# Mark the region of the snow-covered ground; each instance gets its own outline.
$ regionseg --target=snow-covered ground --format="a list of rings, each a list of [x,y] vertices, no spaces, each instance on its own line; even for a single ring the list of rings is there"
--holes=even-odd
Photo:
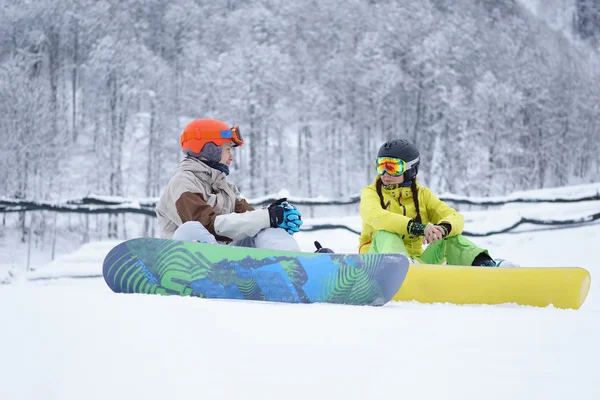
[[[458,306],[446,304],[391,303],[380,308],[327,305],[297,305],[141,295],[114,295],[100,276],[102,259],[116,242],[93,242],[30,273],[21,275],[9,285],[0,285],[0,399],[173,399],[192,398],[215,399],[478,399],[600,399],[598,367],[600,359],[600,289],[596,247],[600,239],[600,223],[590,223],[582,226],[539,231],[535,230],[472,239],[489,249],[493,256],[511,259],[527,266],[581,266],[592,273],[592,287],[584,306],[578,311],[508,305],[494,306]],[[357,236],[345,230],[302,232],[295,235],[303,250],[312,252],[314,239],[339,252],[356,252]],[[488,222],[502,224],[507,212],[541,212],[542,205],[512,205],[500,211],[482,213]],[[600,211],[599,202],[576,206],[575,213],[590,214]]]

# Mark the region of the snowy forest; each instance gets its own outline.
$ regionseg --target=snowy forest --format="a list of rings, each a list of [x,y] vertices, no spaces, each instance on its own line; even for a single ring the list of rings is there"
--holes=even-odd
[[[515,190],[594,182],[600,172],[600,59],[598,55],[600,32],[600,2],[596,0],[422,0],[388,1],[365,0],[289,1],[285,0],[223,1],[187,0],[0,0],[0,197],[46,200],[68,198],[90,194],[144,197],[158,196],[182,156],[178,140],[184,125],[196,118],[216,118],[240,127],[247,143],[236,151],[231,177],[246,197],[260,196],[285,188],[293,195],[342,197],[357,193],[374,178],[373,162],[378,148],[386,139],[403,137],[414,141],[421,151],[420,181],[436,191],[478,196],[501,195]]]

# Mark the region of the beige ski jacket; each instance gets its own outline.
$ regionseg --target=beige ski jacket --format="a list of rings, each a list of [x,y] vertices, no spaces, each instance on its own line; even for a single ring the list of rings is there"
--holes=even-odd
[[[227,243],[256,235],[260,230],[270,227],[270,221],[267,209],[254,210],[241,195],[236,186],[227,182],[225,173],[210,167],[196,158],[188,157],[181,162],[161,196],[156,208],[156,212],[161,233],[161,237],[171,239],[175,231],[182,223],[190,221],[199,221],[220,242]]]

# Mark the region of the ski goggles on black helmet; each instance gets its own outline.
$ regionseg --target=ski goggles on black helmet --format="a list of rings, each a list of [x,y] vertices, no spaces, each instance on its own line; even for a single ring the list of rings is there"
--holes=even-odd
[[[415,159],[408,163],[403,160],[399,158],[387,157],[378,157],[376,163],[376,169],[378,174],[382,175],[386,173],[391,176],[401,176],[409,169],[419,162],[419,158]]]

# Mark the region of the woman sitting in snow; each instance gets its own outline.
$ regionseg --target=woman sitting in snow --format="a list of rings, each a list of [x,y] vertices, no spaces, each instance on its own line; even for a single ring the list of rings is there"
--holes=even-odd
[[[211,119],[198,119],[187,125],[181,136],[181,149],[187,156],[179,165],[164,191],[157,205],[156,210],[162,237],[170,239],[228,244],[239,246],[289,251],[300,251],[298,244],[292,235],[298,232],[302,223],[300,211],[284,199],[277,200],[267,208],[255,210],[242,198],[237,188],[226,181],[233,158],[232,148],[240,146],[244,143],[238,126],[231,128],[223,122]]]
[[[402,253],[414,262],[430,264],[441,264],[445,262],[450,265],[493,267],[517,267],[518,265],[505,260],[491,258],[486,249],[480,248],[461,234],[464,227],[464,217],[458,212],[442,201],[427,188],[419,185],[416,178],[420,161],[420,154],[417,148],[407,140],[399,139],[384,143],[379,150],[376,162],[377,175],[373,184],[364,188],[361,196],[360,213],[362,220],[362,232],[359,238],[359,253]],[[423,244],[428,246],[423,251]]]

